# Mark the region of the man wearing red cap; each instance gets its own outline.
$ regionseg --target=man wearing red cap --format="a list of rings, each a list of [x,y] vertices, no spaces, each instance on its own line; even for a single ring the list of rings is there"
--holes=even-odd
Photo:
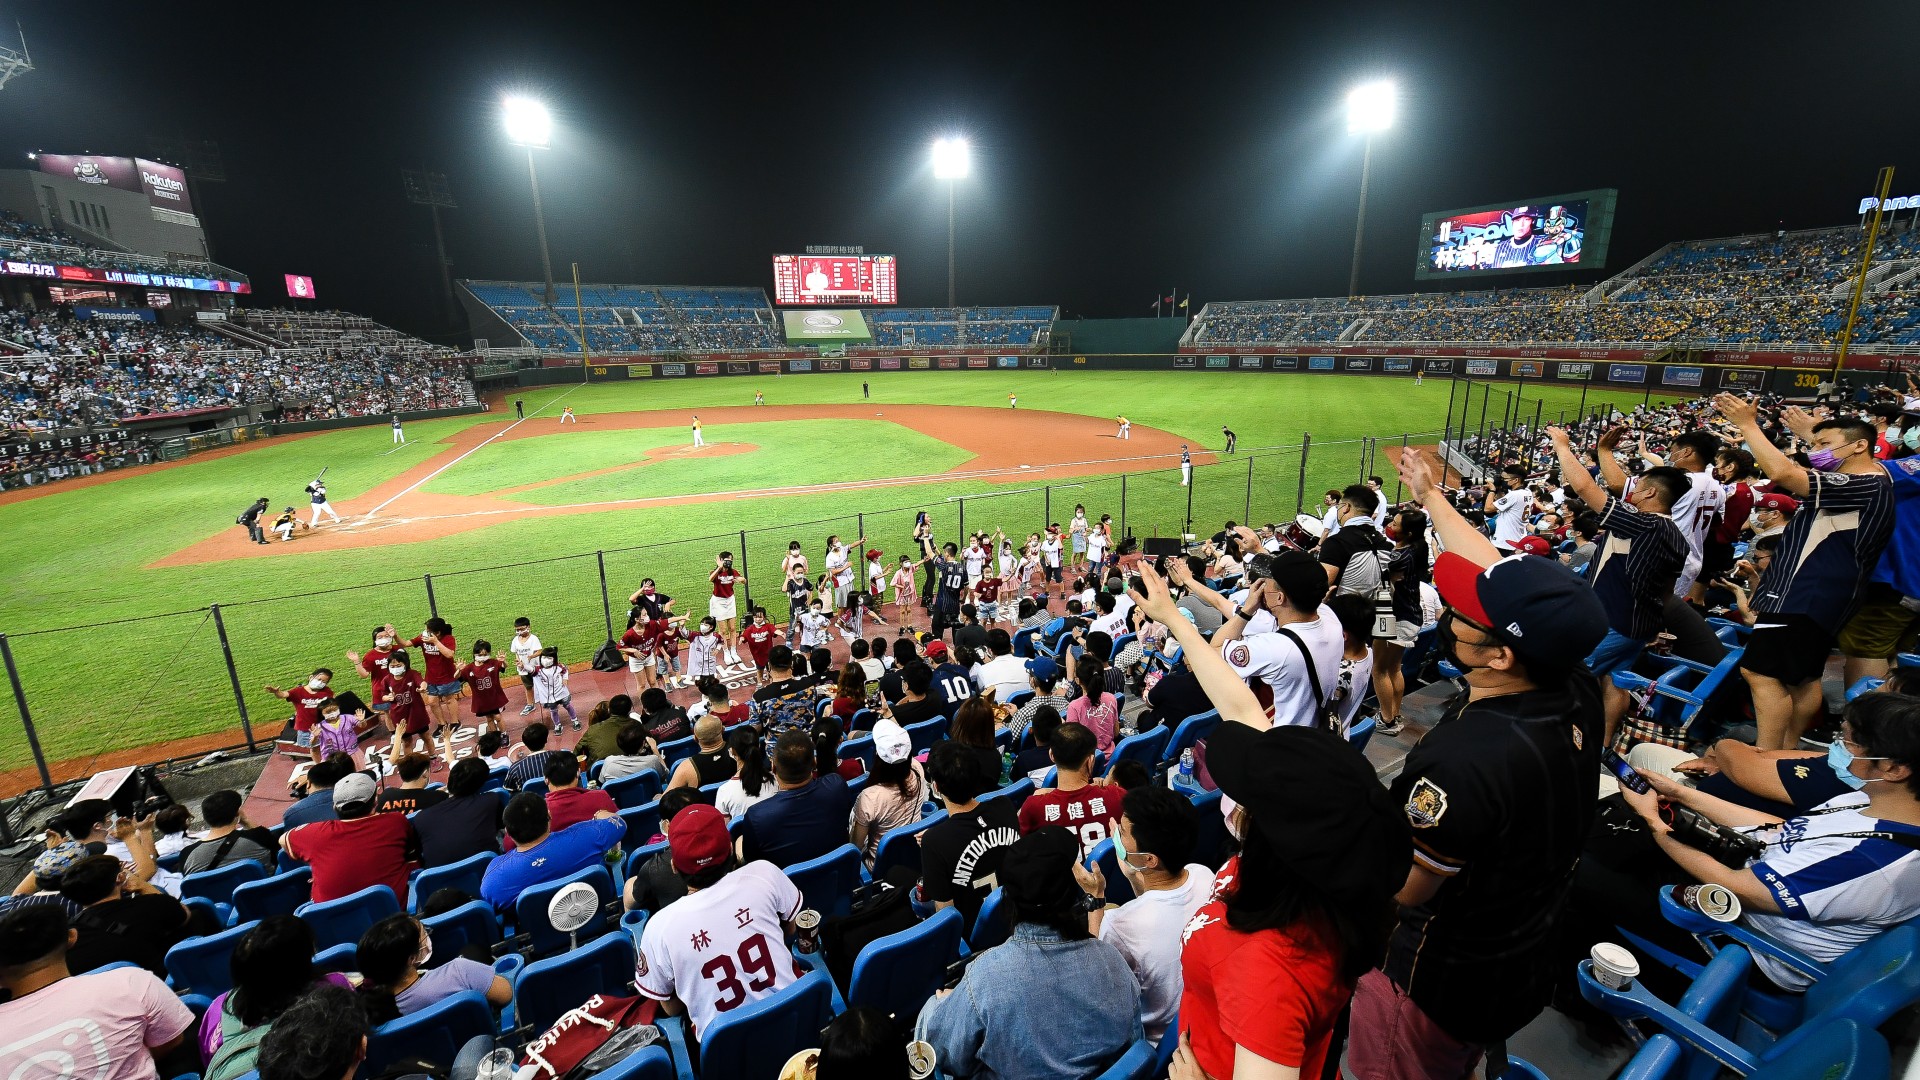
[[[1470,1077],[1484,1056],[1487,1076],[1505,1071],[1504,1043],[1546,1006],[1557,971],[1548,944],[1595,813],[1603,718],[1599,686],[1579,663],[1607,633],[1608,616],[1594,590],[1553,559],[1505,558],[1450,505],[1419,453],[1408,451],[1397,468],[1447,550],[1435,564],[1434,582],[1448,605],[1437,630],[1443,655],[1462,670],[1466,691],[1449,702],[1445,716],[1408,756],[1391,792],[1413,830],[1413,863],[1398,896],[1399,918],[1382,967],[1361,977],[1354,994],[1345,1074],[1361,1080]]]
[[[680,810],[667,825],[672,868],[687,884],[687,896],[664,907],[648,921],[641,937],[635,972],[637,992],[662,1003],[662,1010],[671,1016],[685,1013],[697,1039],[719,1015],[774,994],[795,981],[800,975],[784,941],[804,903],[799,889],[778,869],[764,860],[736,865],[726,817],[711,805],[697,803]]]
[[[1782,493],[1768,492],[1757,495],[1754,500],[1751,518],[1754,526],[1753,539],[1781,534],[1792,516],[1799,508],[1798,501]]]

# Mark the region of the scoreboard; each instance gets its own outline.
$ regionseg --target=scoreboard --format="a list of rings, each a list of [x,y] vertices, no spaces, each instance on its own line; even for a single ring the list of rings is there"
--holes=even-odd
[[[773,257],[774,301],[782,305],[885,305],[897,303],[897,267],[895,257],[890,255],[777,255]]]

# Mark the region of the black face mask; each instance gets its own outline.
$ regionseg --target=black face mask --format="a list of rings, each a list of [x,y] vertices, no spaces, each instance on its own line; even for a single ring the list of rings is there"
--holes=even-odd
[[[1436,640],[1440,657],[1460,670],[1464,676],[1477,669],[1488,665],[1469,665],[1460,659],[1456,648],[1460,643],[1452,627],[1453,616],[1450,610],[1443,614],[1436,627]]]

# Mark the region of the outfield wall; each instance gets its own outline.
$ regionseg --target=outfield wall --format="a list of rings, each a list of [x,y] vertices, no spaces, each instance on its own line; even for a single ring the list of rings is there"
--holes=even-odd
[[[368,416],[344,417],[302,421],[269,422],[271,434],[280,435],[336,430],[364,426],[388,425],[391,421],[391,413]],[[445,409],[404,411],[398,414],[404,422],[434,419],[471,414],[486,411],[484,406],[472,405]]]

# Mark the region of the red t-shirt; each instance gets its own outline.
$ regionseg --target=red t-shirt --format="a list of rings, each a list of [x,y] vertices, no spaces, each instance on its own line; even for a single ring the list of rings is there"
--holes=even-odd
[[[317,723],[319,711],[322,705],[334,698],[331,689],[312,690],[303,682],[299,687],[292,689],[288,700],[295,710],[294,724],[297,731],[309,731]]]
[[[1070,792],[1056,789],[1039,792],[1026,799],[1017,815],[1022,835],[1044,826],[1058,826],[1072,829],[1080,843],[1082,858],[1087,857],[1099,843],[1116,833],[1124,791],[1116,785],[1093,783]]]
[[[748,721],[751,717],[750,707],[745,703],[730,703],[725,709],[709,709],[708,714],[721,721],[724,727],[731,727]]]
[[[669,658],[677,656],[680,631],[667,620],[660,619],[647,622],[646,637],[651,646]]]
[[[421,691],[424,681],[419,671],[409,670],[402,676],[389,675],[388,690],[392,695],[391,707],[388,714],[390,724],[407,734],[416,734],[427,729],[429,721]]]
[[[976,598],[983,603],[990,603],[997,602],[998,594],[1002,586],[1002,579],[996,576],[985,576],[975,585]]]
[[[377,701],[382,700],[386,694],[389,675],[386,666],[387,660],[392,655],[393,649],[383,650],[376,648],[363,654],[360,661],[360,667],[370,677],[372,700]]]
[[[497,658],[490,656],[484,661],[471,664],[461,678],[473,691],[470,703],[472,713],[476,716],[485,716],[498,713],[506,709],[507,699],[500,681],[500,674],[504,669],[504,663]]]
[[[741,637],[746,643],[757,666],[764,667],[768,656],[777,636],[775,625],[769,622],[761,625],[749,624],[741,630]]]
[[[445,685],[456,681],[453,673],[457,665],[454,650],[457,640],[449,633],[441,639],[446,647],[445,653],[438,653],[424,648],[425,635],[416,636],[405,643],[410,646],[423,649],[426,682],[433,685]]]
[[[294,856],[310,864],[313,870],[312,900],[319,901],[334,900],[374,885],[387,884],[402,905],[406,903],[409,874],[412,866],[406,855],[410,846],[417,846],[412,826],[405,814],[371,814],[360,819],[320,821],[297,827],[289,835],[289,850]]]
[[[1754,491],[1746,482],[1738,482],[1726,491],[1725,509],[1711,536],[1712,540],[1717,543],[1729,544],[1737,540],[1746,525],[1753,508]]]
[[[545,795],[550,818],[550,828],[555,832],[577,823],[592,819],[595,813],[602,810],[616,814],[619,808],[611,797],[605,791],[577,788],[551,790]]]
[[[717,598],[727,599],[734,597],[735,583],[740,577],[739,572],[731,568],[718,568],[709,576],[712,584],[712,595]]]
[[[1337,941],[1327,928],[1312,922],[1247,934],[1228,926],[1224,900],[1216,898],[1203,906],[1187,924],[1182,954],[1183,989],[1179,1012],[1180,1032],[1188,1033],[1199,1066],[1209,1077],[1232,1078],[1236,1044],[1269,1060],[1297,1068],[1302,1076],[1320,1076],[1327,1056],[1335,1022],[1355,989],[1338,975]],[[1233,890],[1233,862],[1217,878],[1216,895]]]
[[[644,623],[628,628],[623,634],[620,641],[621,646],[638,652],[643,660],[650,656],[653,650],[653,642],[647,635],[642,633],[638,627],[648,625]]]

